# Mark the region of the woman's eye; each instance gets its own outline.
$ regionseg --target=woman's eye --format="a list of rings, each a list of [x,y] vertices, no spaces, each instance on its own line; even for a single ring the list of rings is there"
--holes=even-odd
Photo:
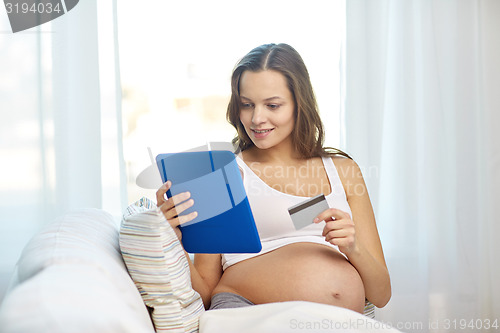
[[[281,106],[278,104],[268,104],[268,108],[272,109],[273,110],[277,109]]]
[[[241,106],[241,108],[246,109],[251,108],[252,106],[252,104],[250,103],[242,103]]]

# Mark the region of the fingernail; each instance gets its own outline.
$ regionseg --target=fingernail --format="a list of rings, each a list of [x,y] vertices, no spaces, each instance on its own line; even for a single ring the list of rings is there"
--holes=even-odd
[[[317,218],[314,218],[313,222],[316,223],[320,221],[319,218],[315,217]]]

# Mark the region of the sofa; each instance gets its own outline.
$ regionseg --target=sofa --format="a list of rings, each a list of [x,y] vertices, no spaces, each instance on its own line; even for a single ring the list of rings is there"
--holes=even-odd
[[[147,307],[123,260],[119,242],[120,221],[101,209],[82,209],[67,213],[48,224],[33,237],[22,252],[17,264],[6,296],[0,306],[0,333],[34,332],[38,333],[77,332],[155,333],[155,327],[151,315],[151,309]],[[270,332],[325,331],[354,332],[359,331],[398,332],[388,325],[349,310],[327,305],[304,302],[283,302],[242,308],[205,311],[199,317],[197,330],[202,333],[223,332]],[[181,327],[171,331],[184,332]]]

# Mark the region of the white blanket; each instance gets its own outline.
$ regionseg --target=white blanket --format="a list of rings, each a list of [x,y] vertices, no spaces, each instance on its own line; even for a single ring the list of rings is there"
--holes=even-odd
[[[227,332],[248,333],[262,333],[303,332],[401,332],[387,324],[374,320],[356,312],[343,308],[333,306],[302,301],[273,303],[230,309],[211,310],[203,313],[200,319],[200,333],[223,333]]]

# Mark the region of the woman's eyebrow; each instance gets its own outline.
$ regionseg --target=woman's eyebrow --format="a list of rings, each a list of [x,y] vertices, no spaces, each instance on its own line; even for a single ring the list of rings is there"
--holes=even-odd
[[[274,97],[270,97],[263,100],[266,101],[270,101],[276,99],[282,99],[281,97],[277,96],[272,96]],[[240,96],[241,99],[245,99],[246,100],[251,101],[251,99],[244,96]]]
[[[282,99],[282,98],[278,96],[275,96],[268,98],[263,101],[270,101],[276,99]]]

